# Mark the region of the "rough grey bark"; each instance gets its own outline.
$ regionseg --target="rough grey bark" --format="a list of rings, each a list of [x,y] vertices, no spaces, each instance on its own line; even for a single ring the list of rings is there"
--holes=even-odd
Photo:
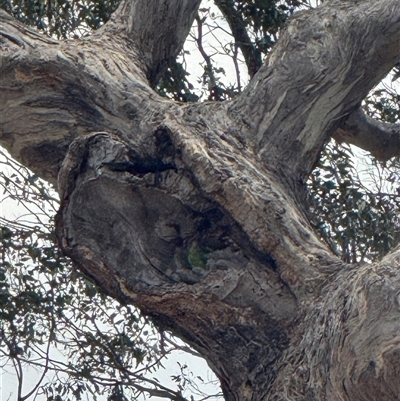
[[[0,83],[1,143],[17,158],[49,180],[58,183],[62,203],[57,220],[58,237],[63,251],[113,296],[135,304],[163,328],[170,330],[195,347],[207,360],[220,379],[226,400],[306,400],[331,401],[400,400],[400,291],[398,250],[374,265],[346,266],[328,250],[311,229],[304,212],[303,181],[316,161],[322,144],[339,129],[349,132],[353,120],[348,120],[369,90],[387,74],[400,55],[400,4],[397,0],[331,1],[317,9],[295,15],[268,59],[242,95],[231,103],[178,104],[158,96],[150,87],[168,55],[179,51],[199,3],[175,0],[152,2],[138,0],[122,3],[111,22],[88,38],[63,42],[51,41],[24,27],[1,11],[0,47],[1,51]],[[163,9],[162,19],[151,11],[155,3]],[[173,15],[180,20],[171,26]]]
[[[126,36],[135,43],[134,47],[138,50],[138,58],[151,84],[154,84],[158,75],[167,65],[169,60],[174,60],[182,48],[191,27],[200,4],[202,0],[185,0],[173,1],[165,0],[151,1],[144,4],[142,0],[133,0],[121,6],[113,16],[112,21],[116,24],[117,30],[122,25],[126,31]],[[107,29],[110,29],[111,22]]]
[[[337,131],[334,136],[337,141],[353,144],[363,149],[368,151],[379,160],[386,161],[395,156],[398,156],[400,152],[400,124],[390,124],[375,120],[365,114],[361,108],[358,108],[350,115]]]

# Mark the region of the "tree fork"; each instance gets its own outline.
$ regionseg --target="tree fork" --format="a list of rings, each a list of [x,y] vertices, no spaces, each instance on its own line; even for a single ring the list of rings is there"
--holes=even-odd
[[[298,400],[333,401],[398,400],[400,344],[398,250],[373,266],[346,266],[330,252],[311,229],[298,196],[324,142],[340,128],[359,132],[354,120],[349,119],[371,87],[381,80],[400,57],[400,5],[397,0],[331,1],[316,9],[294,15],[279,42],[244,93],[235,101],[222,104],[176,104],[160,97],[150,88],[165,63],[166,54],[176,55],[182,45],[200,2],[177,0],[153,2],[138,0],[122,3],[110,22],[90,37],[75,41],[59,42],[45,39],[0,12],[5,29],[1,30],[1,141],[13,155],[54,183],[58,177],[61,205],[57,220],[57,231],[61,249],[106,291],[122,301],[134,303],[161,326],[182,337],[203,354],[220,379],[226,400]],[[164,18],[152,18],[151,6],[162,5]],[[179,8],[181,19],[171,35],[171,20]]]
[[[221,380],[227,400],[249,400],[267,393],[273,379],[276,375],[275,364],[288,344],[287,329],[296,318],[296,299],[286,284],[282,281],[270,256],[255,249],[248,237],[221,206],[203,194],[191,172],[184,166],[165,131],[157,130],[154,138],[160,147],[159,160],[144,160],[131,150],[128,144],[108,134],[100,133],[78,139],[73,143],[60,171],[59,182],[62,201],[57,221],[58,236],[62,249],[91,277],[106,291],[124,302],[132,302],[161,327],[170,330],[188,342],[204,355]]]

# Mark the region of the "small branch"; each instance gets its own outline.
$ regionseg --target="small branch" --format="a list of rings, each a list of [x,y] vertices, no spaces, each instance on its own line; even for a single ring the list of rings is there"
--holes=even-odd
[[[234,1],[230,0],[216,0],[215,3],[226,19],[229,25],[235,40],[235,44],[239,47],[243,54],[250,78],[252,78],[261,66],[262,62],[261,52],[254,46],[248,34],[241,14],[234,8]]]
[[[263,162],[276,168],[301,182],[308,177],[326,140],[337,130],[344,118],[356,108],[372,88],[378,84],[389,72],[398,59],[400,51],[400,8],[397,0],[383,0],[379,2],[347,2],[345,11],[341,2],[325,2],[323,6],[295,14],[281,34],[278,42],[245,90],[231,103],[230,110],[237,120],[242,122],[247,131],[243,130],[250,146],[256,151]],[[332,19],[332,14],[337,16],[332,24],[324,24]],[[360,31],[364,33],[360,44]],[[288,185],[296,186],[296,180]]]
[[[210,80],[209,85],[209,89],[211,93],[216,86],[216,80],[213,71],[213,65],[212,67],[211,57],[205,52],[202,41],[203,39],[203,24],[204,20],[202,20],[197,14],[195,18],[197,23],[198,36],[196,39],[196,43],[201,54],[206,63],[206,72]],[[211,100],[211,96],[210,94],[209,100]]]
[[[18,383],[17,394],[17,401],[21,401],[22,397],[23,375],[23,371],[21,361],[19,356],[17,356],[17,348],[16,350],[17,345],[13,339],[9,340],[6,335],[4,329],[1,329],[0,335],[0,339],[4,342],[9,352],[7,353],[1,348],[2,354],[10,359],[14,368],[17,378]]]
[[[357,108],[340,127],[333,136],[338,142],[345,142],[359,147],[370,152],[373,156],[382,161],[386,161],[395,156],[400,156],[400,124],[391,124],[378,121],[364,114],[361,108]]]
[[[238,45],[236,44],[234,44],[234,49],[233,60],[235,68],[236,78],[238,90],[239,93],[243,92],[242,91],[240,76],[240,71],[238,61]]]
[[[21,401],[24,401],[30,398],[39,388],[49,370],[49,366],[50,356],[49,358],[51,344],[53,335],[54,335],[55,325],[55,321],[53,313],[52,315],[52,325],[51,325],[46,348],[45,354],[45,356],[46,354],[44,367],[41,375],[39,379],[36,384],[31,391],[21,398]]]
[[[91,375],[87,380],[91,383],[95,383],[104,386],[114,386],[117,384],[121,384],[125,386],[129,386],[143,392],[147,392],[151,396],[155,396],[180,401],[188,401],[180,393],[162,385],[155,380],[139,375],[134,375],[131,378],[129,374],[120,379],[97,375]],[[65,373],[80,380],[82,379],[80,372],[72,369],[68,364],[48,358],[45,363],[37,362],[23,358],[18,358],[17,360],[20,365],[23,362],[29,365],[38,367],[48,371],[60,373]],[[146,387],[135,382],[135,380],[141,381],[155,386],[154,388]],[[28,398],[19,396],[18,401],[23,401]],[[21,381],[21,389],[22,387],[22,379]]]
[[[180,350],[189,354],[193,355],[193,356],[201,358],[202,356],[197,352],[190,347],[186,345],[180,345],[175,342],[171,337],[166,337],[165,340],[168,343],[172,345],[175,349]]]

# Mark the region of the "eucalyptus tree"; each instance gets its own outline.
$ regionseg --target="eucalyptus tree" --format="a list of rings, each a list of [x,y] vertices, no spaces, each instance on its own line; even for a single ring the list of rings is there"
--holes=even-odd
[[[62,201],[56,219],[57,239],[63,252],[106,293],[127,304],[133,304],[160,327],[180,337],[205,357],[221,382],[225,400],[397,400],[399,392],[399,251],[395,250],[371,264],[349,264],[320,239],[309,222],[310,199],[306,196],[306,181],[319,160],[322,147],[332,137],[364,148],[383,161],[399,154],[399,124],[379,122],[364,114],[361,104],[371,89],[396,66],[400,57],[400,6],[396,0],[326,1],[319,7],[292,14],[265,61],[259,64],[258,47],[247,53],[244,41],[239,42],[252,79],[244,91],[227,102],[184,103],[160,96],[157,86],[166,70],[181,50],[200,6],[200,0],[123,1],[105,25],[87,36],[60,41],[36,33],[1,11],[1,142],[14,157],[57,187]],[[232,1],[217,1],[233,30],[243,16]],[[220,93],[210,74],[210,99],[218,99]],[[251,24],[249,16],[241,21]]]

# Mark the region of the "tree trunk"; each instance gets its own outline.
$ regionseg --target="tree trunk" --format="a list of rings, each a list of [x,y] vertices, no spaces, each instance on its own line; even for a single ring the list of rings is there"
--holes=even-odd
[[[360,102],[397,62],[400,55],[400,3],[396,0],[330,1],[315,10],[295,14],[275,48],[242,95],[231,103],[178,104],[157,95],[151,88],[168,57],[175,57],[183,44],[200,2],[185,0],[132,0],[122,3],[110,22],[88,38],[59,42],[42,37],[1,12],[0,75],[1,143],[18,159],[53,183],[57,180],[62,201],[56,224],[61,249],[89,276],[114,297],[137,306],[161,328],[172,331],[200,352],[220,379],[226,401],[245,400],[335,401],[400,400],[400,250],[395,251],[377,264],[357,266],[343,264],[318,238],[307,221],[304,182],[317,160],[322,145],[339,129],[343,138],[355,131]]]

